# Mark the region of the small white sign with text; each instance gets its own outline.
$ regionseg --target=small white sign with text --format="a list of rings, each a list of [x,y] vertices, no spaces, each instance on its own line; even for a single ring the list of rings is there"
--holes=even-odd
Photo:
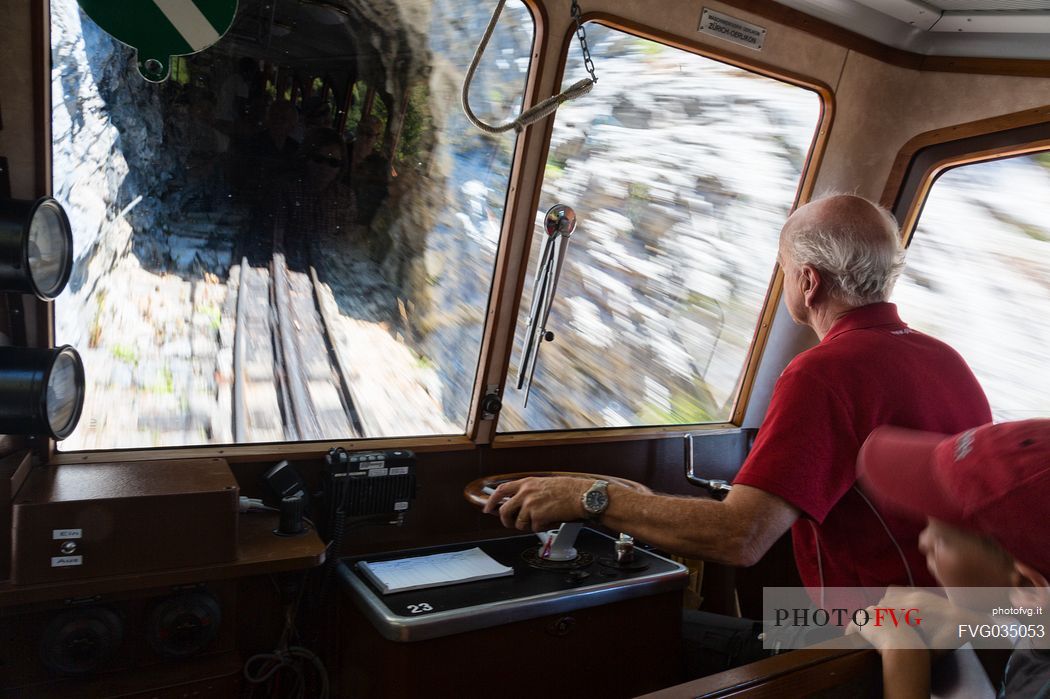
[[[73,556],[51,557],[51,567],[65,567],[82,565],[83,560],[82,556],[76,555],[78,556]]]
[[[702,14],[698,31],[716,37],[756,50],[762,50],[764,40],[767,30],[763,27],[758,26],[709,9],[704,8]]]

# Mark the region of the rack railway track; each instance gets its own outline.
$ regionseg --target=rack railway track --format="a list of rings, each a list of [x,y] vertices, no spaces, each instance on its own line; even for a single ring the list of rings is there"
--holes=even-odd
[[[233,430],[236,443],[294,440],[303,441],[359,438],[365,435],[348,380],[347,354],[338,352],[334,346],[328,317],[319,300],[318,289],[320,282],[308,258],[303,271],[290,269],[281,245],[275,244],[268,264],[251,263],[247,255],[241,255],[239,267],[231,271],[231,283],[236,274],[236,322],[233,347]]]

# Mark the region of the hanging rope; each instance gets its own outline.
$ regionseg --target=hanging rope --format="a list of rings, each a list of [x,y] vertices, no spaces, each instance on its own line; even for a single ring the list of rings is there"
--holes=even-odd
[[[557,110],[562,103],[578,98],[589,92],[597,81],[594,72],[580,18],[578,4],[573,0],[573,16],[577,25],[577,33],[583,47],[585,63],[591,77],[580,80],[564,91],[546,99],[521,113],[513,120],[497,125],[488,124],[476,116],[470,108],[469,99],[469,90],[477,68],[507,0],[499,0],[488,26],[475,53],[464,80],[461,99],[464,112],[470,122],[479,129],[491,134],[501,133],[513,129],[519,133],[527,126],[547,116]]]

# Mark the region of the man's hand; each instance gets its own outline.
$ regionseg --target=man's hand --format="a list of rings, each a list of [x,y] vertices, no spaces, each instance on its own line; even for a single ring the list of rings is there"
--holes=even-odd
[[[485,513],[498,513],[502,524],[506,527],[526,531],[542,531],[562,522],[583,519],[587,516],[582,504],[582,497],[594,481],[589,479],[559,476],[553,477],[531,477],[502,483],[491,494],[484,508]]]

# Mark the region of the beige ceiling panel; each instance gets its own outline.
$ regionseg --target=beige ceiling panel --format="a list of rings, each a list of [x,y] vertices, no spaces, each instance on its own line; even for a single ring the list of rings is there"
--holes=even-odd
[[[847,62],[837,99],[838,109],[818,181],[817,191],[832,189],[854,191],[873,198],[880,197],[897,153],[913,137],[931,130],[1042,106],[1050,105],[1050,79],[951,73],[921,72],[893,67],[854,52]]]
[[[816,194],[832,190],[850,192],[877,199],[881,193],[885,176],[880,174],[884,167],[887,173],[886,154],[891,151],[895,154],[897,148],[886,147],[893,141],[902,109],[901,82],[910,82],[916,72],[891,66],[858,53],[851,53],[844,69],[836,100],[837,111],[817,182]]]

